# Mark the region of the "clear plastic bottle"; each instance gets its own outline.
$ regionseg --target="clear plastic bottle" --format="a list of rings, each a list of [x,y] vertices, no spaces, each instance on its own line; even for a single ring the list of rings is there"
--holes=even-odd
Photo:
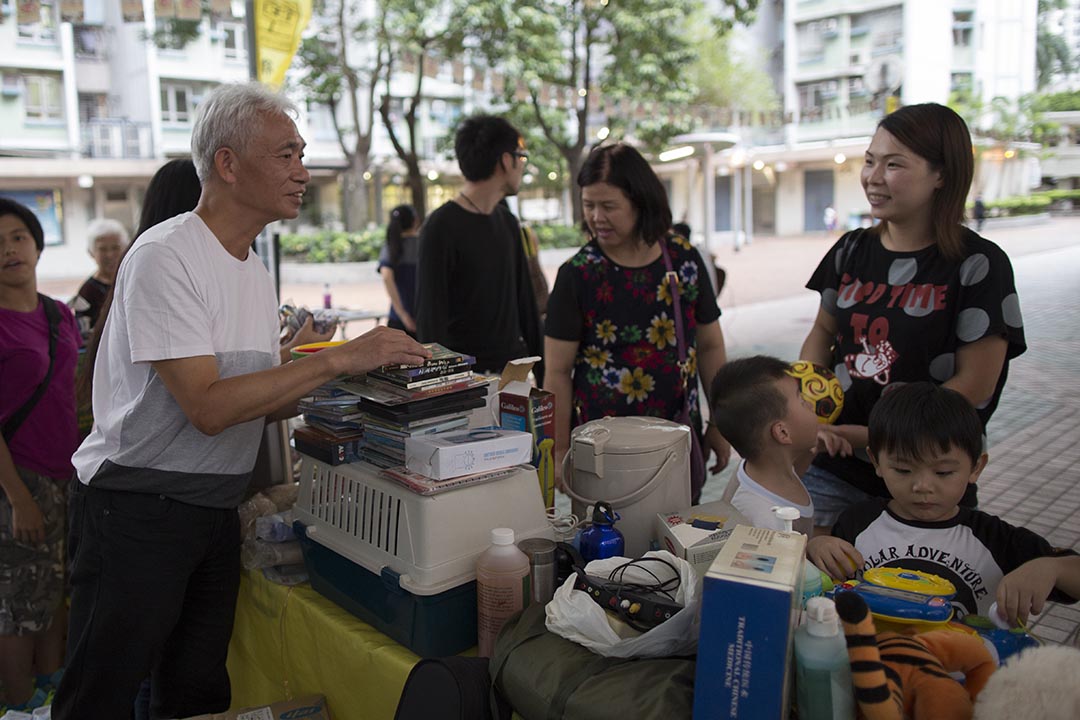
[[[330,283],[324,283],[323,302],[323,309],[330,309],[332,306],[332,299],[330,287]]]
[[[528,556],[515,546],[514,530],[506,528],[496,528],[491,531],[492,546],[479,556],[477,564],[478,656],[491,658],[497,636],[506,620],[526,606],[530,596],[529,580],[530,564]]]
[[[851,679],[850,664],[845,641],[833,601],[823,597],[813,597],[808,600],[805,615],[807,621],[796,630],[794,643],[798,716],[800,720],[855,720],[855,702]]]

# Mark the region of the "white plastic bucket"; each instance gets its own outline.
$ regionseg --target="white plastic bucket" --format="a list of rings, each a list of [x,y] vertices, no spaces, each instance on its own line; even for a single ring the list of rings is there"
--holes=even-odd
[[[625,555],[637,558],[647,552],[654,536],[657,514],[690,507],[690,429],[674,422],[648,417],[605,417],[582,425],[572,431],[569,450],[564,460],[563,475],[566,493],[571,497],[573,514],[583,518],[588,506],[600,500],[609,502],[621,517],[615,526],[622,532],[626,542]]]

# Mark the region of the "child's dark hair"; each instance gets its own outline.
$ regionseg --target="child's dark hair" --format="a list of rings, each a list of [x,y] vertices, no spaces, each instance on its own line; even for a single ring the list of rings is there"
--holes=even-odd
[[[455,136],[455,154],[463,176],[469,181],[476,182],[485,180],[493,176],[496,168],[504,153],[512,153],[517,151],[521,135],[513,125],[503,118],[497,116],[480,114],[465,119],[459,127]]]
[[[386,240],[390,266],[395,268],[400,260],[403,253],[403,233],[416,225],[417,213],[412,205],[404,204],[396,207],[391,211],[386,233]]]
[[[762,431],[772,423],[783,419],[787,413],[787,400],[776,385],[776,381],[789,377],[790,364],[771,356],[759,355],[730,361],[721,367],[713,379],[710,393],[711,421],[742,458],[753,459],[762,452]]]
[[[924,460],[939,452],[944,453],[955,447],[961,449],[976,464],[983,451],[983,425],[976,411],[965,396],[956,391],[928,382],[916,382],[902,385],[886,391],[875,405],[869,417],[868,445],[870,453],[876,457],[882,452],[909,460]]]
[[[631,146],[624,143],[599,146],[588,155],[576,179],[579,188],[603,182],[618,188],[624,193],[638,214],[634,230],[647,245],[652,246],[671,229],[672,215],[666,190],[658,177],[641,153]],[[590,232],[584,220],[582,226],[586,233]]]
[[[43,229],[36,215],[26,206],[16,201],[6,197],[0,197],[0,216],[13,215],[23,222],[33,239],[39,254],[44,250],[44,236]]]

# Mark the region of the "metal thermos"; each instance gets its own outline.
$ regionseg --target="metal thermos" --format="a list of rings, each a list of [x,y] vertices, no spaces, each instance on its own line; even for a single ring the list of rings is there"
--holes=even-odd
[[[555,590],[556,572],[555,551],[557,545],[554,541],[543,538],[529,538],[519,542],[518,547],[530,560],[531,601],[541,604],[547,604],[552,598]]]
[[[580,551],[583,561],[588,562],[593,560],[624,555],[625,541],[621,532],[614,527],[614,522],[620,518],[608,502],[598,501],[594,506],[592,524],[589,528],[583,531],[580,536]]]

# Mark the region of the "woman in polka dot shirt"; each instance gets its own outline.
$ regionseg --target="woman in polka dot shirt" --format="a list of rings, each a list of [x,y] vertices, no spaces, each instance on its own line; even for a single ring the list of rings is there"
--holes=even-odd
[[[1007,376],[1008,362],[1026,349],[1019,303],[1009,258],[999,247],[961,225],[974,171],[971,137],[963,120],[949,108],[932,103],[904,107],[882,119],[867,151],[860,179],[877,226],[846,233],[828,252],[806,286],[821,293],[821,306],[799,356],[833,369],[845,390],[845,405],[836,425],[822,432],[845,438],[856,451],[852,457],[819,452],[803,478],[815,504],[815,525],[827,531],[846,507],[872,496],[889,496],[865,454],[868,413],[889,386],[928,379],[961,392],[977,409],[984,426],[995,409]],[[970,485],[962,504],[976,505],[975,486]],[[839,445],[823,438],[822,449]]]

